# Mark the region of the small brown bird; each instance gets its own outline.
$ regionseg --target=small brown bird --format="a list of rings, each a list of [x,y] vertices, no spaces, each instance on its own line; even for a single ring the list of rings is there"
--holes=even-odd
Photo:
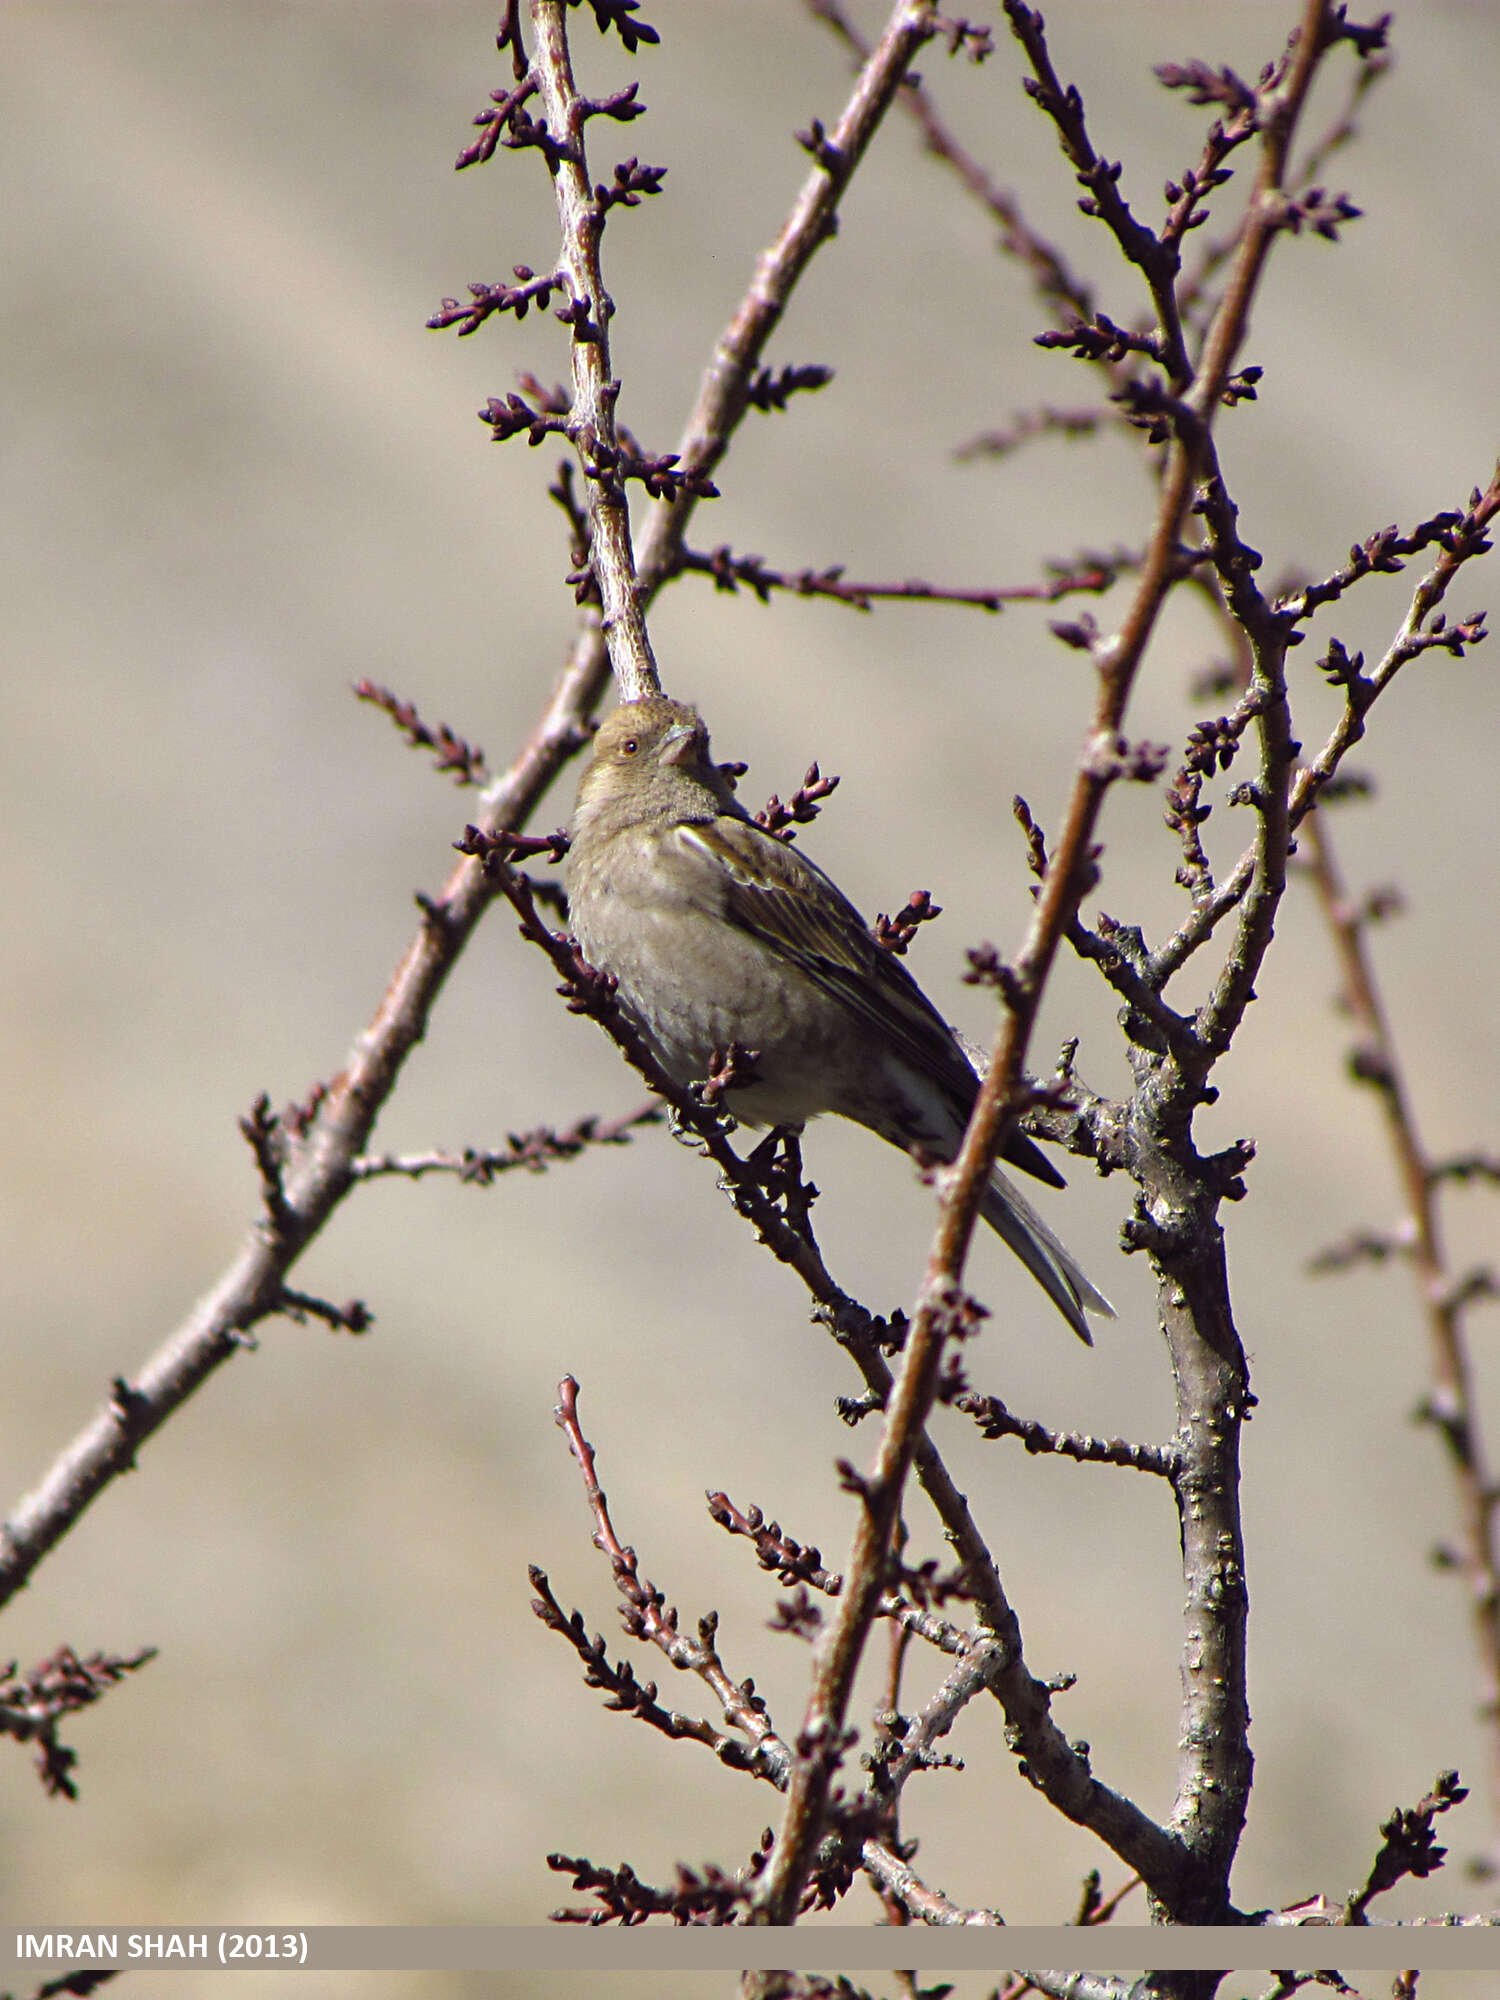
[[[822,1112],[846,1116],[901,1148],[948,1161],[955,1155],[978,1092],[978,1079],[953,1032],[898,959],[876,942],[859,914],[828,877],[799,851],[755,825],[710,757],[708,732],[695,709],[655,696],[619,706],[601,725],[579,787],[567,876],[572,927],[586,960],[615,978],[619,1002],[670,1077],[681,1085],[703,1080],[732,1042],[753,1052],[757,1080],[733,1091],[732,1110],[747,1125],[797,1129]],[[997,1169],[983,1200],[983,1216],[1032,1273],[1082,1340],[1091,1342],[1084,1312],[1113,1316],[1113,1309],[1011,1183]],[[1007,1161],[1056,1187],[1066,1183],[1032,1141],[1016,1132],[1003,1149]]]

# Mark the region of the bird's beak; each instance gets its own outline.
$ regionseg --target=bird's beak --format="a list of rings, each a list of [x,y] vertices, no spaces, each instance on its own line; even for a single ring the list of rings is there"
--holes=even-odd
[[[669,729],[661,740],[659,763],[685,768],[701,760],[701,728],[695,723],[682,722]]]

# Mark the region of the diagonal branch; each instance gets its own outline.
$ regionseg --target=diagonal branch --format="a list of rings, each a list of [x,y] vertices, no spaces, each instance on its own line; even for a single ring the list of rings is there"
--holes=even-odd
[[[1304,828],[1311,878],[1336,951],[1343,993],[1357,1036],[1355,1075],[1375,1086],[1410,1225],[1401,1245],[1411,1259],[1418,1300],[1427,1328],[1433,1386],[1424,1411],[1445,1442],[1459,1513],[1459,1559],[1467,1592],[1479,1678],[1478,1713],[1488,1725],[1492,1818],[1500,1813],[1500,1554],[1496,1534],[1496,1494],[1485,1455],[1475,1383],[1464,1323],[1464,1298],[1445,1252],[1432,1169],[1367,944],[1364,925],[1346,890],[1323,814],[1313,812]]]
[[[1188,1858],[1179,1842],[1132,1802],[1094,1778],[1087,1759],[1071,1746],[1050,1715],[1051,1689],[1025,1665],[1020,1627],[984,1538],[923,1424],[934,1382],[910,1383],[911,1331],[902,1374],[908,1399],[897,1419],[891,1457],[901,1477],[887,1473],[876,1503],[884,1511],[911,1465],[932,1502],[974,1593],[983,1625],[1001,1651],[991,1684],[1032,1782],[1070,1819],[1093,1830],[1165,1900],[1176,1896]],[[891,1411],[901,1393],[876,1339],[888,1330],[835,1284],[810,1236],[791,1222],[749,1165],[733,1152],[718,1116],[669,1080],[568,940],[548,930],[537,915],[526,881],[504,862],[505,839],[484,840],[471,828],[464,846],[480,854],[521,918],[523,934],[550,956],[572,1005],[596,1018],[721,1170],[730,1198],[776,1256],[797,1272],[818,1304],[818,1314],[857,1365],[877,1406]],[[882,1511],[859,1550],[858,1599],[845,1584],[831,1629],[844,1634],[836,1660],[815,1679],[818,1702],[847,1704],[849,1682],[870,1620],[885,1609],[884,1566],[877,1552],[889,1538],[889,1516]],[[788,1819],[804,1827],[819,1822],[831,1768],[815,1757],[795,1765]],[[924,1371],[935,1369],[943,1339],[933,1324],[934,1312],[950,1310],[940,1288],[935,1306],[924,1294],[925,1334]],[[775,1893],[794,1914],[801,1888],[763,1886],[755,1909],[764,1908]],[[862,1608],[852,1619],[843,1607],[852,1600]],[[809,1863],[816,1837],[795,1865]],[[962,1294],[950,1309],[961,1318]],[[862,1482],[867,1498],[877,1483]]]
[[[497,888],[480,865],[465,858],[437,895],[421,900],[423,919],[370,1019],[355,1039],[345,1066],[319,1096],[316,1116],[295,1134],[287,1178],[287,1226],[273,1233],[258,1218],[220,1278],[139,1370],[76,1434],[0,1529],[0,1606],[10,1598],[101,1491],[135,1463],[137,1448],[243,1345],[243,1332],[276,1310],[288,1273],[353,1185],[352,1162],[366,1151],[376,1121],[427,1026],[444,985]],[[721,460],[747,407],[765,348],[812,256],[833,231],[837,205],[924,38],[931,9],[926,0],[899,0],[877,50],[860,75],[818,167],[809,175],[716,348],[679,449],[684,468],[707,475]],[[596,607],[585,606],[572,652],[537,723],[512,763],[484,792],[479,822],[484,831],[524,827],[569,759],[587,739],[587,721],[609,682],[609,661]],[[670,575],[696,500],[690,486],[672,506],[657,505],[641,538],[638,567],[643,605]]]
[[[1092,318],[1095,308],[1093,289],[1070,268],[1061,251],[1031,228],[1014,195],[1000,186],[978,160],[963,147],[943,119],[929,90],[914,78],[903,87],[899,102],[920,130],[926,150],[948,167],[1001,230],[1001,247],[1029,270],[1038,295],[1054,312],[1060,325]],[[868,59],[869,49],[836,0],[805,0],[811,13],[826,24],[861,61]]]
[[[839,202],[886,114],[896,100],[911,63],[932,32],[935,0],[896,0],[880,38],[859,72],[847,105],[818,148],[817,163],[804,182],[780,231],[758,262],[751,285],[717,345],[678,447],[683,470],[706,476],[714,472],[750,402],[756,372],[800,278],[818,249],[836,231]],[[691,491],[669,507],[657,505],[640,537],[639,574],[646,600],[679,568],[684,539],[696,502]]]

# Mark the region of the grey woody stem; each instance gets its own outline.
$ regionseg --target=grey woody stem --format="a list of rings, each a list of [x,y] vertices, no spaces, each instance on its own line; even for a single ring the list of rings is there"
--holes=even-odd
[[[634,700],[660,693],[660,681],[643,614],[624,482],[615,468],[618,451],[615,422],[619,386],[610,372],[609,322],[614,308],[601,279],[600,246],[604,217],[590,184],[585,143],[585,116],[572,72],[564,0],[531,0],[535,48],[533,64],[550,133],[561,145],[548,154],[561,229],[559,268],[567,280],[574,308],[572,351],[573,400],[568,429],[585,474],[590,535],[590,563],[602,601],[602,626],[621,699]]]

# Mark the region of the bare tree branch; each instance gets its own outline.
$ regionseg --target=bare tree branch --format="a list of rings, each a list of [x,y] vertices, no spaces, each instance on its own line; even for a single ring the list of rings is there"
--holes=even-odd
[[[278,1308],[287,1274],[353,1184],[352,1172],[448,977],[496,890],[483,868],[466,858],[437,895],[422,902],[423,921],[338,1077],[318,1088],[316,1116],[293,1134],[286,1177],[288,1213],[282,1229],[258,1220],[217,1282],[118,1395],[84,1426],[0,1528],[0,1606],[9,1599],[101,1490],[134,1464],[137,1448],[215,1371],[238,1351],[244,1332]],[[823,152],[719,341],[679,449],[683,470],[706,479],[723,456],[744,413],[769,339],[812,256],[831,232],[838,203],[926,33],[927,0],[902,0],[871,62],[864,68]],[[524,826],[568,760],[587,739],[586,722],[608,683],[609,664],[596,608],[584,606],[576,643],[543,713],[513,762],[483,793],[480,826],[487,832]],[[696,500],[691,484],[673,505],[659,504],[641,538],[637,565],[642,606],[670,574]],[[519,80],[528,74],[519,40],[513,46]]]
[[[1495,1522],[1497,1495],[1486,1457],[1466,1325],[1465,1301],[1445,1250],[1432,1164],[1424,1145],[1400,1053],[1381,994],[1361,917],[1348,896],[1324,813],[1313,812],[1304,823],[1309,871],[1337,955],[1342,991],[1357,1036],[1352,1072],[1376,1090],[1407,1216],[1400,1249],[1412,1266],[1418,1304],[1427,1325],[1432,1384],[1423,1412],[1445,1444],[1458,1508],[1460,1565],[1471,1619],[1478,1672],[1478,1712],[1487,1722],[1492,1814],[1500,1817],[1500,1561]]]

